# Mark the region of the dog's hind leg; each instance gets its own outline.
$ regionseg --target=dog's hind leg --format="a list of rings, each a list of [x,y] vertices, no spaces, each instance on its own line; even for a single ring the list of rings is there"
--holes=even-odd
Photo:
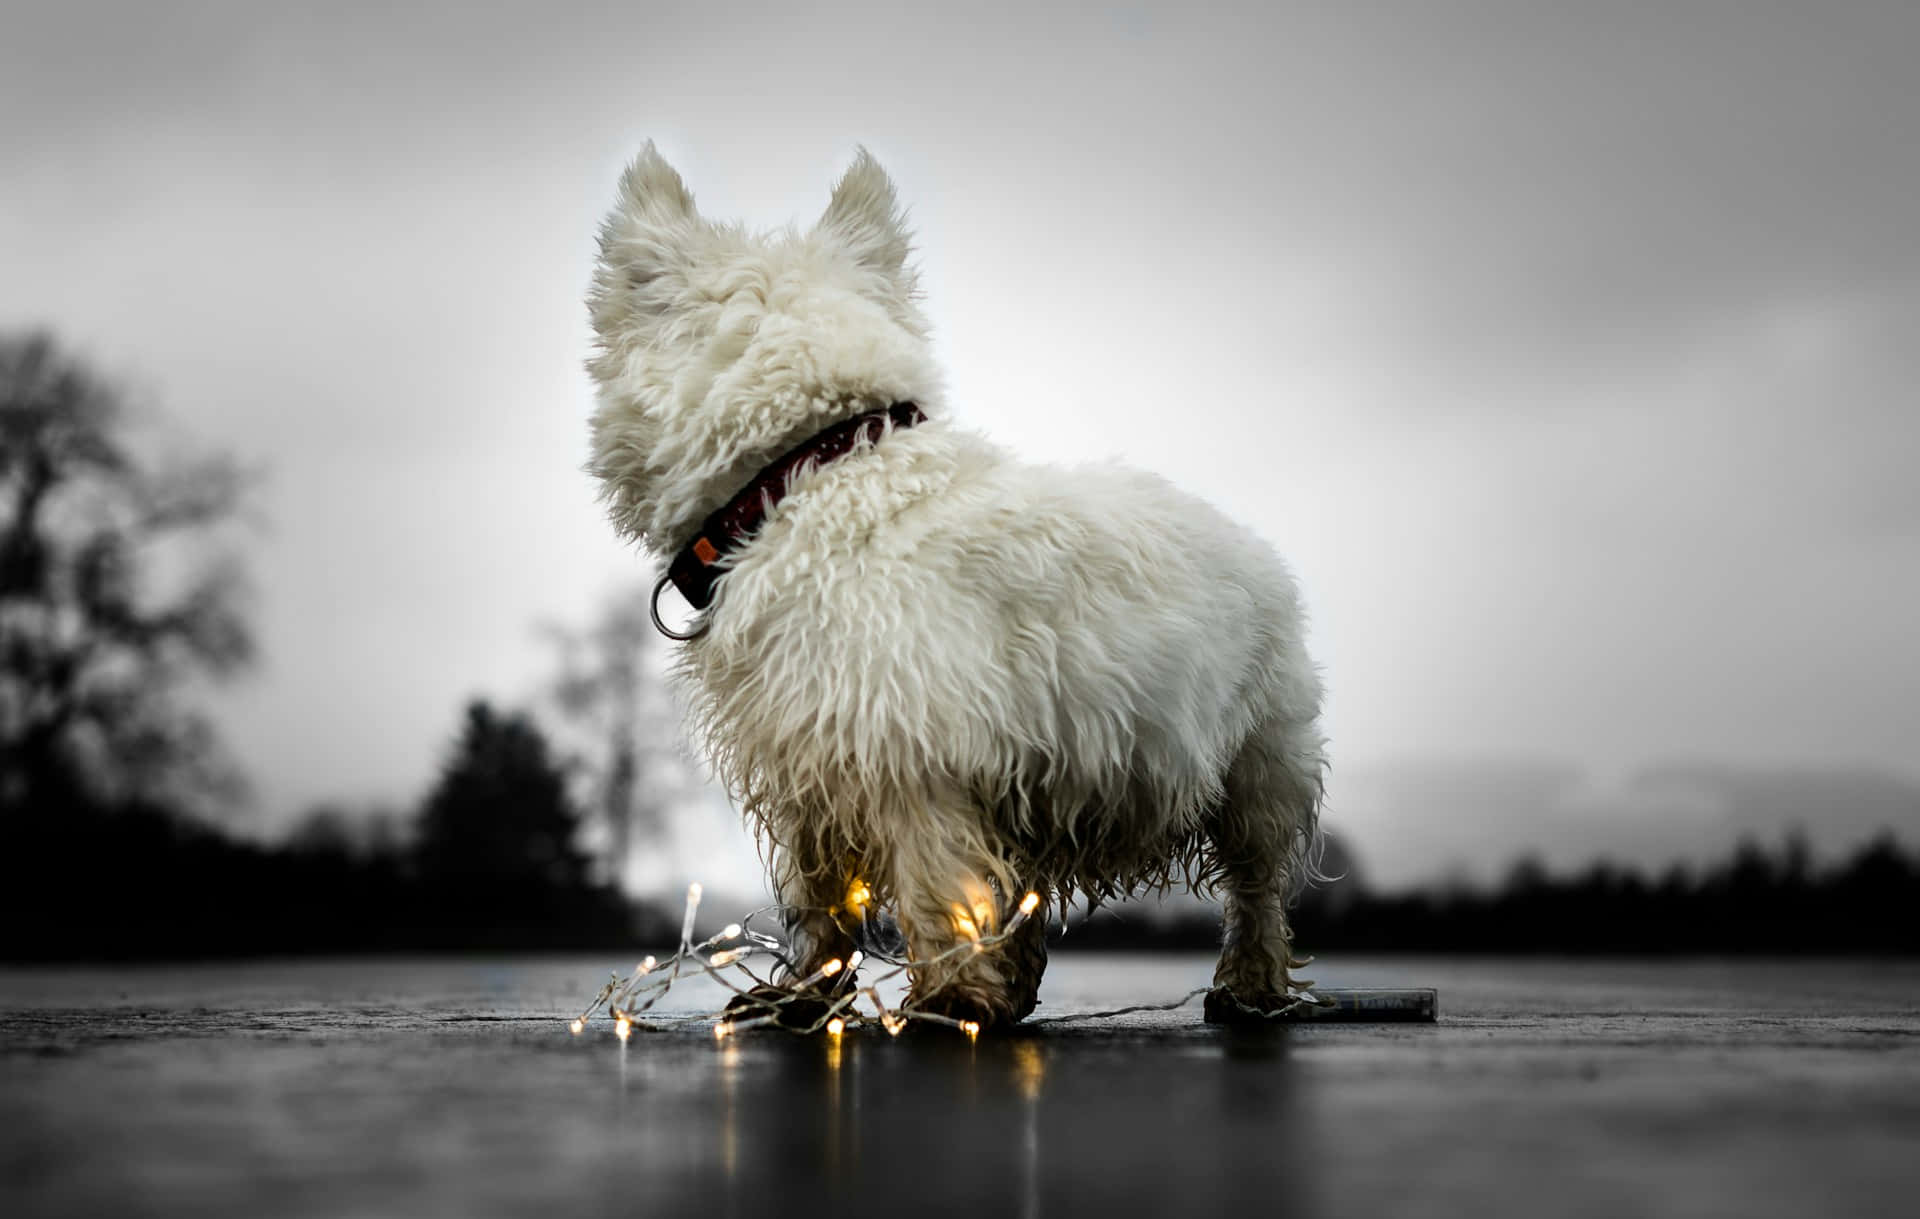
[[[1225,800],[1211,818],[1209,828],[1225,898],[1224,944],[1205,1011],[1208,1021],[1227,1022],[1286,1007],[1306,984],[1292,979],[1292,934],[1287,915],[1288,903],[1308,872],[1308,854],[1316,831],[1325,763],[1322,741],[1314,725],[1270,720],[1252,734],[1227,771]]]

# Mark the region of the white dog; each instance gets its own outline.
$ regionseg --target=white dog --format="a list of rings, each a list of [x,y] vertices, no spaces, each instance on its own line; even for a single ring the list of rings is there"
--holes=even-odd
[[[863,150],[812,230],[757,234],[702,219],[678,174],[649,145],[624,175],[604,230],[589,305],[598,340],[591,463],[617,528],[665,558],[705,616],[678,661],[708,754],[758,830],[802,950],[801,975],[852,949],[851,932],[870,905],[892,909],[915,961],[947,960],[915,971],[910,1005],[992,1025],[1015,1022],[1031,1011],[1044,963],[1044,918],[1031,919],[999,952],[948,951],[1003,924],[1024,892],[1098,900],[1184,876],[1225,897],[1226,933],[1208,1017],[1277,1009],[1308,984],[1290,978],[1288,899],[1306,871],[1322,789],[1321,683],[1305,649],[1301,598],[1287,568],[1263,541],[1155,476],[1110,466],[1063,468],[1026,464],[948,419],[892,182]]]

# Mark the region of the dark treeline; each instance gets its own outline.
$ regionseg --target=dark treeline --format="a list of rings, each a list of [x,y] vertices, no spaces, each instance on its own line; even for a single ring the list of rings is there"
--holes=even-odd
[[[173,958],[332,952],[618,948],[661,941],[673,933],[664,915],[628,903],[612,887],[596,882],[576,842],[579,819],[566,793],[564,772],[530,719],[477,703],[470,707],[451,755],[411,825],[384,841],[346,832],[343,822],[323,814],[281,846],[240,842],[172,809],[136,802],[104,803],[78,795],[8,819],[0,861],[0,960]]]
[[[1454,887],[1397,895],[1373,894],[1349,880],[1327,883],[1305,894],[1293,916],[1302,946],[1310,951],[1610,954],[1914,954],[1920,947],[1911,931],[1912,912],[1920,902],[1920,858],[1906,851],[1888,833],[1832,866],[1815,867],[1803,838],[1791,835],[1776,851],[1745,841],[1726,859],[1696,872],[1676,865],[1656,878],[1602,862],[1569,876],[1552,876],[1538,861],[1522,860],[1499,885],[1488,890]],[[1082,948],[1190,949],[1217,943],[1218,918],[1196,911],[1170,918],[1095,917],[1071,930],[1066,942]]]

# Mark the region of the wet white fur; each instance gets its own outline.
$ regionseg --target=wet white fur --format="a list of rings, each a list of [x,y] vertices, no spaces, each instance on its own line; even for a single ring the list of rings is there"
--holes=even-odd
[[[649,145],[623,177],[589,299],[599,347],[590,366],[599,388],[591,462],[617,527],[665,559],[768,461],[832,423],[899,400],[918,402],[931,419],[804,475],[721,579],[709,632],[679,655],[704,747],[763,837],[783,900],[812,911],[800,919],[813,961],[845,949],[845,889],[856,875],[895,909],[917,958],[931,957],[963,935],[956,912],[993,920],[1025,889],[1102,897],[1182,871],[1226,894],[1229,930],[1217,980],[1247,1002],[1270,1003],[1287,992],[1285,903],[1313,833],[1321,788],[1320,681],[1306,654],[1300,596],[1283,562],[1257,537],[1155,476],[1115,466],[1029,465],[949,421],[892,184],[863,151],[814,228],[759,235],[702,220],[680,178]],[[1039,980],[986,954],[916,983],[917,994],[992,1019],[1018,1018]]]

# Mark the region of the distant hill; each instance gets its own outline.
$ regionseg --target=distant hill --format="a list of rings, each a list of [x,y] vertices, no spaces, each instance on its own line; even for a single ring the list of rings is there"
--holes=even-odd
[[[1670,760],[1609,780],[1554,759],[1429,759],[1334,769],[1323,823],[1344,836],[1365,862],[1372,886],[1392,892],[1438,883],[1490,884],[1519,855],[1535,856],[1554,869],[1576,869],[1598,859],[1652,870],[1677,861],[1699,866],[1722,857],[1744,836],[1773,842],[1793,828],[1803,833],[1816,860],[1831,862],[1885,831],[1907,846],[1920,845],[1920,778],[1867,769],[1750,767],[1714,762]]]

